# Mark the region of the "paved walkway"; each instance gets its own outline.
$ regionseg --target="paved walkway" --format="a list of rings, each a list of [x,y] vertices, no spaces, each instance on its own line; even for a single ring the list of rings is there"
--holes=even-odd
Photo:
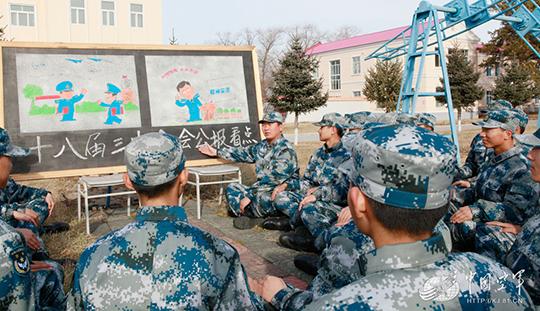
[[[233,227],[231,218],[226,215],[224,206],[219,207],[216,199],[203,201],[202,219],[196,220],[196,204],[194,200],[188,200],[184,205],[190,223],[226,241],[236,248],[239,253],[247,274],[254,279],[260,279],[268,274],[282,277],[288,282],[300,288],[305,288],[312,277],[295,268],[293,261],[294,256],[301,253],[281,247],[277,243],[280,232],[265,230],[259,227],[249,230],[239,230]],[[104,211],[108,216],[104,222],[93,222],[91,226],[92,235],[100,236],[116,229],[120,228],[133,221],[134,210],[131,217],[127,217],[125,208],[118,207]]]

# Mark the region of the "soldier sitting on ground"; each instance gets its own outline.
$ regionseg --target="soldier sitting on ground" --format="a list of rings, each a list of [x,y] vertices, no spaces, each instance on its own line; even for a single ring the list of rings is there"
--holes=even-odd
[[[178,199],[187,181],[187,170],[184,166],[186,161],[178,137],[161,132],[152,132],[134,139],[125,149],[125,158],[127,173],[124,178],[127,187],[137,191],[142,207],[138,212],[135,221],[118,230],[107,234],[83,251],[74,274],[73,289],[67,304],[77,310],[146,310],[155,309],[232,310],[253,310],[258,308],[258,299],[248,288],[248,282],[237,252],[231,245],[189,224],[184,209],[178,205]]]
[[[423,128],[427,129],[431,131],[434,131],[435,124],[436,122],[436,118],[433,114],[423,112],[425,113],[417,113],[416,116],[416,125]]]
[[[371,112],[366,111],[363,111],[350,114],[346,114],[344,118],[346,122],[342,126],[346,131],[342,138],[342,142],[347,151],[351,152],[352,148],[354,147],[354,143],[358,132],[362,130],[363,125],[367,122]]]
[[[291,179],[298,178],[298,165],[296,151],[290,142],[282,136],[284,118],[280,112],[271,112],[265,114],[260,122],[265,139],[257,144],[246,147],[222,147],[217,150],[209,145],[200,146],[199,151],[204,154],[213,157],[217,156],[221,158],[238,162],[255,163],[255,168],[257,180],[250,186],[245,186],[239,183],[232,183],[227,187],[226,194],[230,213],[236,217],[233,222],[234,226],[239,229],[249,229],[263,222],[266,217],[279,215],[278,211],[274,208],[271,196],[275,188]]]
[[[348,196],[349,205],[355,223],[359,230],[373,239],[376,249],[363,256],[366,267],[366,276],[307,305],[306,310],[388,310],[392,309],[409,310],[486,308],[505,310],[517,310],[532,309],[532,303],[526,292],[522,290],[507,268],[480,255],[471,253],[450,253],[441,235],[432,233],[435,226],[447,211],[449,200],[449,192],[456,166],[456,148],[449,140],[442,136],[415,126],[402,124],[377,127],[363,131],[362,135],[353,151],[354,170]],[[274,303],[285,297],[295,295],[296,291],[277,278],[268,276],[262,287],[263,298]],[[487,305],[483,300],[487,297],[504,303]],[[499,282],[486,287],[485,280],[494,275],[488,282]]]
[[[523,283],[528,292],[536,305],[540,305],[540,199],[536,205],[536,211],[532,217],[522,226],[515,224],[496,221],[487,223],[487,225],[481,229],[488,231],[481,240],[477,240],[477,248],[480,253],[491,257],[505,264],[515,273],[522,273]],[[536,183],[540,183],[540,128],[534,134],[524,135],[517,135],[516,138],[519,142],[532,148],[529,153],[528,158],[531,163],[531,177]]]
[[[522,149],[514,144],[513,133],[518,126],[518,121],[510,110],[490,111],[486,120],[474,124],[482,127],[481,137],[486,148],[492,148],[494,154],[488,162],[482,165],[476,181],[473,185],[462,184],[462,187],[456,188],[455,195],[452,201],[450,212],[447,216],[447,223],[452,232],[453,242],[461,249],[469,249],[474,246],[476,237],[476,227],[478,223],[485,223],[489,221],[498,221],[509,222],[521,225],[529,218],[534,215],[535,208],[539,195],[540,185],[533,182],[530,177],[529,163],[522,153]]]
[[[338,214],[346,204],[346,195],[349,183],[344,182],[345,175],[337,168],[350,158],[350,153],[346,150],[341,141],[343,130],[341,125],[345,122],[339,113],[330,113],[323,116],[321,121],[313,124],[319,126],[319,140],[325,143],[313,153],[301,179],[291,179],[277,187],[272,194],[275,208],[289,217],[291,219],[269,219],[263,223],[263,228],[288,231],[291,227],[295,228],[295,232],[285,233],[278,239],[281,245],[292,249],[310,251],[314,250],[314,242],[321,232],[332,225],[337,219]]]

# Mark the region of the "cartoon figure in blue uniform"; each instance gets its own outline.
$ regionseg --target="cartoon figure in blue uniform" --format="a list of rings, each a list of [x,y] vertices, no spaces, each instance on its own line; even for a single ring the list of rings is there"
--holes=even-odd
[[[187,81],[181,81],[177,86],[178,95],[176,96],[176,100],[175,104],[180,107],[187,107],[189,111],[190,117],[187,122],[202,121],[200,114],[200,108],[202,104],[200,100],[200,94],[195,92],[191,84]]]
[[[70,81],[63,81],[56,85],[56,91],[60,93],[59,96],[61,98],[54,101],[58,104],[57,113],[61,113],[63,116],[61,121],[75,121],[74,115],[75,111],[75,104],[83,99],[84,95],[87,93],[87,89],[82,89],[80,95],[74,95],[73,87],[73,83]]]
[[[111,125],[115,123],[120,124],[122,120],[119,116],[124,114],[124,107],[122,106],[123,102],[122,100],[118,100],[117,95],[122,91],[118,87],[113,84],[109,83],[107,85],[107,90],[105,93],[105,101],[100,103],[100,106],[108,107],[107,118],[104,124]]]

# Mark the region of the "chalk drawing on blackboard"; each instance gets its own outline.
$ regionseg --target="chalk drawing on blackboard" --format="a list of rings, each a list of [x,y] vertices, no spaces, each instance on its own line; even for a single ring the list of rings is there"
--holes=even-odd
[[[149,91],[152,127],[200,124],[221,124],[249,122],[247,93],[243,65],[242,56],[145,56]],[[175,105],[166,105],[162,104],[174,101]]]
[[[21,53],[16,55],[17,71],[17,81],[19,100],[19,115],[22,133],[69,131],[115,128],[135,128],[141,126],[139,103],[136,81],[135,61],[133,56],[107,55],[84,57],[77,55],[51,54],[27,54]]]

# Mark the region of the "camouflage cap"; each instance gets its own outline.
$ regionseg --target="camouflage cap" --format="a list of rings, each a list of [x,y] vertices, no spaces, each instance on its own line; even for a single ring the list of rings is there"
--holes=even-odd
[[[344,124],[344,128],[362,128],[364,124],[368,121],[369,117],[372,113],[368,111],[360,111],[362,112],[358,112],[350,114],[346,114],[344,118],[347,122]]]
[[[396,112],[391,112],[387,113],[379,113],[370,115],[370,122],[375,122],[387,124],[391,124],[395,123],[398,115]]]
[[[25,148],[17,146],[12,144],[8,133],[5,129],[1,128],[0,129],[0,155],[2,156],[15,157],[21,157],[26,156],[30,153],[28,148]]]
[[[537,129],[533,134],[517,135],[515,135],[516,140],[521,143],[529,146],[536,147],[540,147],[540,129]]]
[[[490,104],[488,104],[488,109],[492,111],[497,110],[509,110],[513,108],[513,106],[509,101],[502,99],[498,99],[490,102]]]
[[[321,121],[314,123],[312,123],[316,126],[331,126],[338,127],[342,129],[344,129],[343,124],[347,123],[346,121],[341,114],[337,113],[327,113],[329,114],[325,114],[321,120]]]
[[[434,114],[423,112],[425,113],[419,113],[416,115],[417,117],[416,123],[417,125],[422,124],[429,126],[432,128],[435,128],[436,118]]]
[[[448,139],[443,136],[422,128],[406,124],[396,124],[371,128],[360,132],[352,153],[354,164],[354,169],[351,175],[351,180],[354,185],[359,187],[365,195],[378,202],[399,208],[416,209],[435,209],[448,204],[449,196],[449,190],[457,168],[456,151],[455,145]]]
[[[473,124],[479,126],[483,128],[500,128],[514,132],[519,125],[519,122],[514,112],[507,110],[498,110],[496,111],[490,111],[487,116],[487,118],[483,121],[473,122]]]
[[[514,108],[510,110],[510,111],[514,113],[515,117],[517,118],[519,122],[519,126],[523,128],[526,128],[529,119],[527,113],[525,113],[522,109],[518,108]]]
[[[130,180],[137,185],[142,186],[155,186],[167,183],[177,177],[184,168],[186,160],[182,150],[180,141],[178,137],[160,131],[148,133],[136,138],[128,144],[125,150],[125,161]]]
[[[404,123],[412,125],[416,125],[416,121],[417,119],[416,115],[406,114],[408,113],[399,112],[401,113],[396,113],[395,118],[395,123]]]
[[[263,117],[258,123],[262,123],[266,122],[271,123],[277,122],[278,123],[283,124],[284,120],[283,116],[280,112],[272,111],[274,112],[269,112],[265,113]]]

